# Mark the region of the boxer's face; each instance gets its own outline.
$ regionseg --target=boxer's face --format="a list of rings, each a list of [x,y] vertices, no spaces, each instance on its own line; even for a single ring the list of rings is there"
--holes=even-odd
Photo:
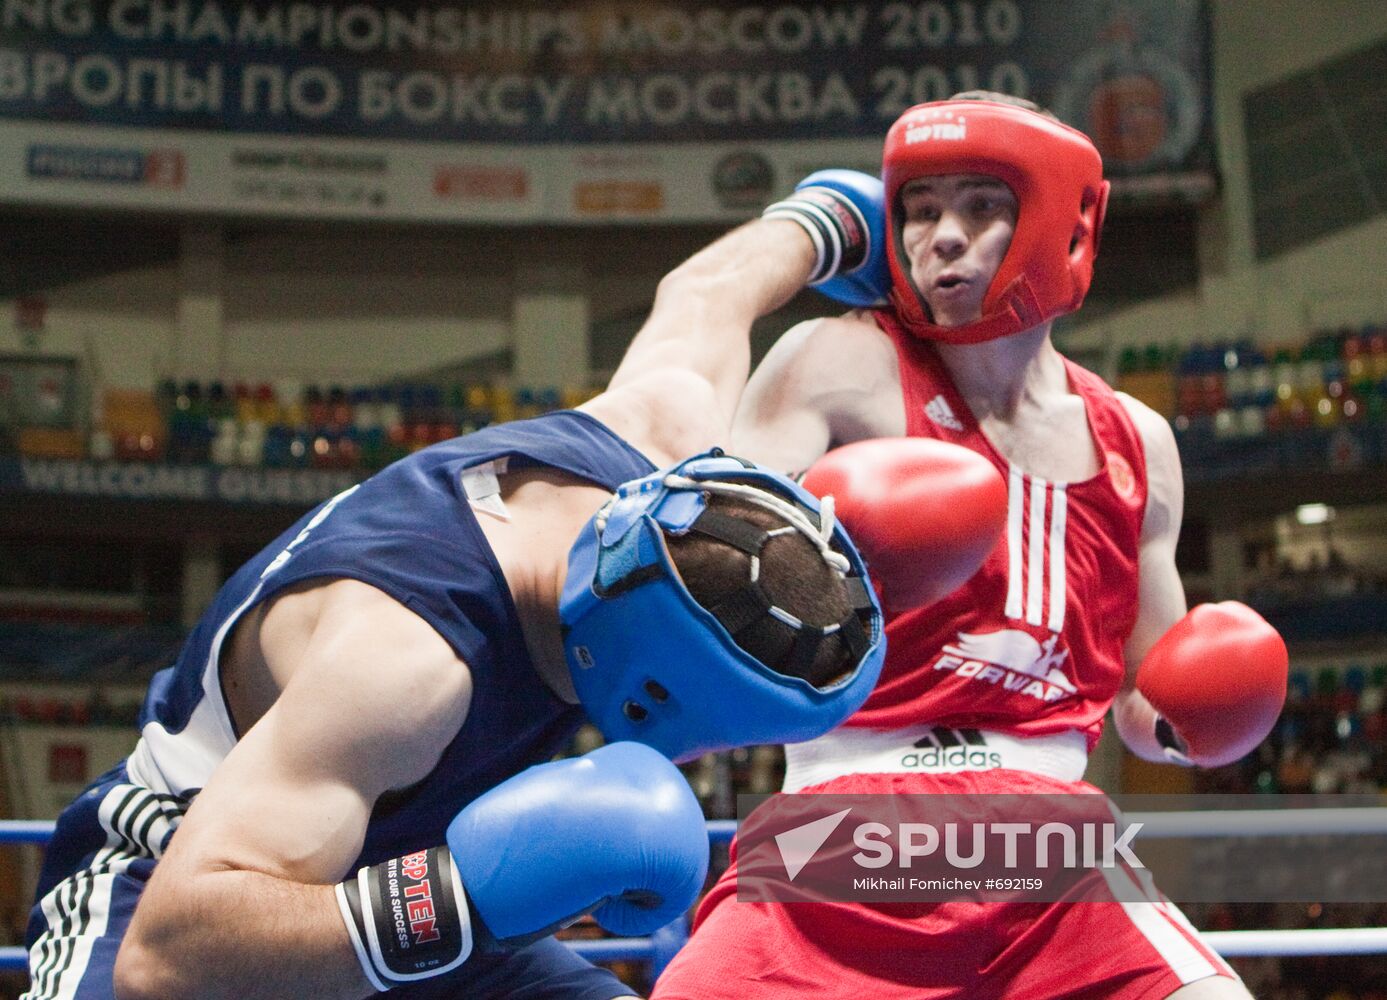
[[[984,175],[954,174],[916,178],[902,187],[903,242],[912,281],[928,305],[936,325],[954,326],[979,320],[985,294],[1006,253],[1015,230],[1018,206],[1014,193],[999,179]]]

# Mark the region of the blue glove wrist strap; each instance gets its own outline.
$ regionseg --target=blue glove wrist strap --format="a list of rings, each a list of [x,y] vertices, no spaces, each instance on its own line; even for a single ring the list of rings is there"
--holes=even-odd
[[[473,926],[467,898],[447,847],[434,847],[362,869],[335,888],[339,907],[366,977],[378,991],[449,972],[467,960],[473,949]]]

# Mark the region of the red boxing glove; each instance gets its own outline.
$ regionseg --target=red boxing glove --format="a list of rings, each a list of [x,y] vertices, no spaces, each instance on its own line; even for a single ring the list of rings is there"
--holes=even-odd
[[[887,610],[899,612],[930,604],[959,587],[978,570],[1000,537],[1007,515],[1007,484],[989,460],[963,447],[927,438],[884,438],[858,442],[829,451],[805,473],[803,486],[817,496],[834,495],[836,512],[862,554]]]
[[[1146,654],[1137,670],[1136,687],[1159,713],[1155,735],[1171,761],[1207,767],[1224,765],[1245,756],[1269,734],[1283,707],[1287,690],[1288,654],[1281,636],[1257,612],[1239,602],[1198,605],[1169,629]]]

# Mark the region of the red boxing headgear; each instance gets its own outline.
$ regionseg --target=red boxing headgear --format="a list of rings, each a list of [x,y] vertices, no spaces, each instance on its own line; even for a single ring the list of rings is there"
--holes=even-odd
[[[892,244],[889,260],[892,288],[890,299],[905,327],[917,336],[953,343],[977,343],[1017,333],[1079,308],[1089,287],[1110,185],[1103,179],[1101,157],[1091,141],[1081,132],[1041,114],[1012,105],[988,101],[958,100],[922,104],[906,111],[887,132],[883,161],[887,224]],[[1010,187],[1018,202],[1018,218],[1012,241],[985,295],[979,321],[946,328],[933,323],[924,302],[911,281],[901,237],[903,223],[901,191],[906,182],[926,175],[975,174],[996,176]]]

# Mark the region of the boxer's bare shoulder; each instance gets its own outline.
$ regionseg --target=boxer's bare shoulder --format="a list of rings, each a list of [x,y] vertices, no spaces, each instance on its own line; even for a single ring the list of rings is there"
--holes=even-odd
[[[739,454],[787,470],[801,470],[833,446],[867,438],[904,435],[905,419],[896,348],[866,311],[853,311],[799,324],[779,339],[756,370],[739,407],[733,429],[733,447]]]
[[[1145,537],[1161,534],[1177,533],[1183,510],[1183,477],[1178,448],[1169,422],[1152,408],[1126,393],[1118,392],[1117,397],[1130,417],[1142,441],[1146,468],[1148,498],[1143,533]]]
[[[390,636],[387,648],[393,664],[407,663],[460,680],[464,685],[454,693],[458,700],[441,713],[451,719],[464,717],[470,693],[466,667],[436,630],[409,608],[376,587],[358,580],[338,577],[318,577],[296,583],[251,609],[234,627],[219,658],[222,691],[239,732],[248,732],[277,702],[304,662],[310,659],[305,653],[323,646],[330,634],[357,651],[381,636]],[[345,657],[323,654],[335,664],[347,664]],[[430,689],[444,692],[447,684]]]
[[[716,446],[727,447],[724,430],[731,418],[713,385],[696,372],[670,366],[637,375],[581,405],[579,409],[602,422],[614,432],[639,449],[658,467]]]
[[[1173,445],[1174,439],[1168,421],[1148,405],[1125,392],[1117,391],[1116,396],[1131,419],[1143,442],[1146,447],[1164,448],[1167,442]]]

